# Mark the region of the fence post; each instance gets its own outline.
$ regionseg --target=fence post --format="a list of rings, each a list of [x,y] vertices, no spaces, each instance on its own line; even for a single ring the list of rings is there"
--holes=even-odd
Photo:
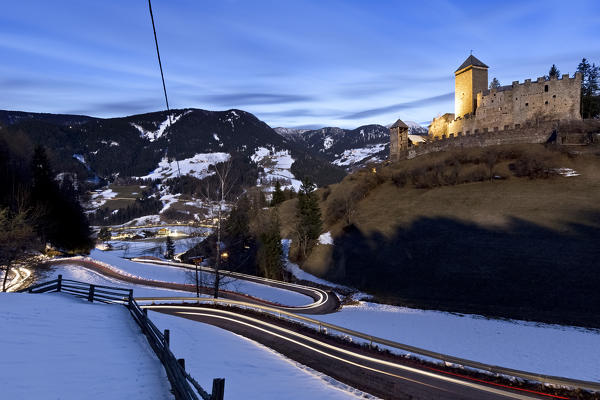
[[[164,332],[164,338],[165,346],[168,347],[170,346],[170,331],[169,329],[165,329]]]
[[[211,400],[223,400],[224,398],[224,389],[225,379],[223,378],[217,378],[213,379],[213,385],[212,389]]]
[[[93,302],[95,289],[95,285],[91,284],[90,283],[90,287],[88,296],[88,300],[89,302]]]
[[[57,288],[57,292],[61,292],[62,286],[62,274],[60,274],[58,275]]]

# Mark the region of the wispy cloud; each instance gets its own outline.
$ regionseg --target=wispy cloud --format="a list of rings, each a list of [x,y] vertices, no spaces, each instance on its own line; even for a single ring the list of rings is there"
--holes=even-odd
[[[393,104],[393,105],[381,107],[353,113],[341,117],[341,119],[350,120],[356,120],[399,111],[414,108],[427,106],[450,100],[454,98],[454,93],[450,92],[445,94],[421,99],[408,102]]]
[[[295,103],[315,100],[313,97],[303,95],[287,94],[261,93],[230,93],[224,94],[202,96],[198,99],[202,101],[223,106],[256,105],[268,104],[266,105],[277,104]]]

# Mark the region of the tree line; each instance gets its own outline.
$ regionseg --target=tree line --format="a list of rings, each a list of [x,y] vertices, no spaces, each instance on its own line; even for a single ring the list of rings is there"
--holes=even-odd
[[[14,266],[26,263],[36,254],[45,250],[47,244],[59,250],[70,253],[88,252],[93,245],[89,223],[79,201],[80,192],[77,178],[67,173],[55,175],[44,147],[36,146],[31,154],[26,153],[27,146],[22,146],[18,139],[8,136],[6,130],[0,127],[0,209],[0,264],[4,272],[2,286],[5,291],[10,269]]]

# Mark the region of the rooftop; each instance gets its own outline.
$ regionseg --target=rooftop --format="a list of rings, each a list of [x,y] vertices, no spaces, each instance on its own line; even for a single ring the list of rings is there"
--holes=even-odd
[[[457,72],[461,70],[470,66],[474,66],[478,67],[489,68],[488,66],[478,59],[472,55],[470,55],[460,66],[455,72]]]

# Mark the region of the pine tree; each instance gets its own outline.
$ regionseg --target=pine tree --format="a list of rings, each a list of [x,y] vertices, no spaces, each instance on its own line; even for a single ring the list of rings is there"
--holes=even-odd
[[[560,70],[555,66],[557,65],[553,64],[550,69],[547,78],[549,79],[554,78],[558,79],[560,76]]]
[[[315,192],[316,186],[306,177],[302,182],[298,195],[297,214],[296,234],[298,241],[300,258],[305,258],[315,241],[320,235],[322,228],[321,213],[317,196]]]
[[[499,81],[495,76],[490,83],[489,86],[490,89],[496,89],[500,87],[501,85]]]
[[[600,66],[596,66],[595,63],[591,64],[586,59],[584,57],[578,66],[577,72],[581,73],[582,77],[581,100],[581,114],[583,118],[593,118],[600,115],[600,101],[598,97],[600,90],[600,86],[599,82],[600,76]]]
[[[272,207],[276,206],[281,203],[285,200],[284,194],[281,188],[281,185],[279,181],[276,181],[275,188],[274,192],[272,197],[271,204]]]
[[[283,252],[281,244],[280,227],[278,218],[276,214],[271,213],[267,218],[264,231],[260,233],[258,243],[259,245],[257,257],[259,270],[262,276],[271,279],[281,280],[283,276],[282,269],[282,258]]]
[[[111,238],[111,234],[107,227],[102,227],[99,232],[98,237],[98,238],[104,242],[109,241]]]
[[[166,245],[165,258],[169,259],[173,259],[175,252],[175,246],[173,241],[170,236],[167,236],[166,241]]]

